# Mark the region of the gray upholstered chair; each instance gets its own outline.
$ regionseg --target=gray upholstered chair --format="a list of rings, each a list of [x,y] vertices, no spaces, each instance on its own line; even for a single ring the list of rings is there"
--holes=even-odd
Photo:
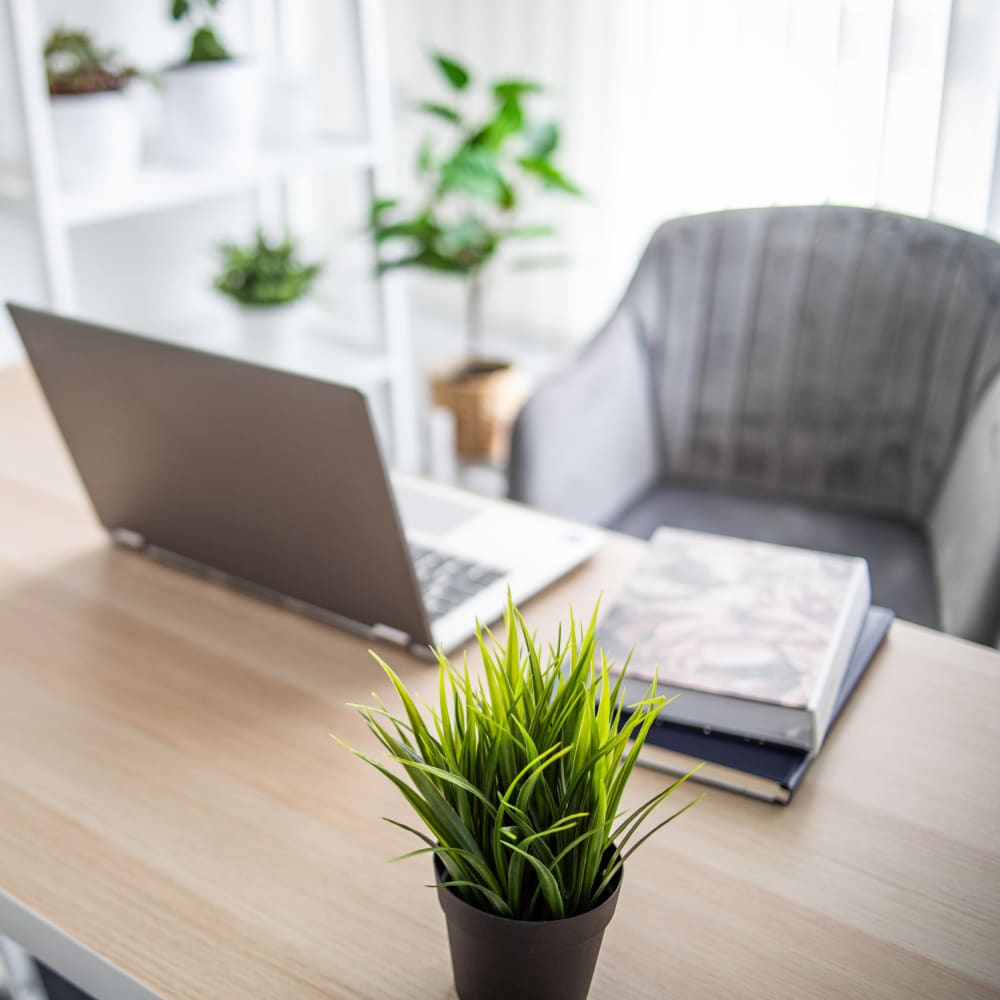
[[[511,497],[551,511],[646,537],[661,523],[863,556],[870,562],[874,600],[892,607],[900,617],[993,645],[1000,636],[1000,244],[932,221],[868,209],[823,206],[732,210],[668,221],[656,231],[613,317],[568,367],[538,388],[515,423],[509,468]]]

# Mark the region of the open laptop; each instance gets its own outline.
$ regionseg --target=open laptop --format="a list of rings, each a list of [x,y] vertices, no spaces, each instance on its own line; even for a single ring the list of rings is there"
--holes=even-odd
[[[364,395],[358,390],[11,304],[8,309],[99,519],[116,542],[363,634],[393,641],[429,655],[429,647],[452,649],[471,637],[477,618],[485,624],[498,619],[508,586],[516,602],[524,600],[578,565],[600,547],[603,533],[504,501],[492,501],[414,478],[387,475]]]

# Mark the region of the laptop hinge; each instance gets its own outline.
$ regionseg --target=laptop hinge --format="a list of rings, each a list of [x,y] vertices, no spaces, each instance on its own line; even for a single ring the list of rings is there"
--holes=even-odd
[[[116,527],[110,531],[110,536],[115,543],[121,545],[134,549],[142,549],[145,545],[145,538],[139,533],[123,527]]]
[[[372,638],[384,640],[399,646],[406,647],[410,646],[411,640],[409,634],[401,630],[386,625],[382,623],[377,623],[372,626],[370,631]]]

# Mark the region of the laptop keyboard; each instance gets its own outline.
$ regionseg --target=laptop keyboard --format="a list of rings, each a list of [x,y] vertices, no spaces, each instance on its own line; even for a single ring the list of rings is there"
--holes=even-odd
[[[439,618],[504,576],[504,571],[491,566],[473,562],[410,542],[409,547],[417,578],[428,614],[431,619]]]

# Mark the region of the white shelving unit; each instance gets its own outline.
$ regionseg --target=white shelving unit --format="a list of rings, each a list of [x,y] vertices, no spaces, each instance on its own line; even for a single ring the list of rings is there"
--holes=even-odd
[[[143,169],[133,184],[126,188],[102,190],[92,193],[57,193],[58,212],[68,226],[86,225],[169,208],[239,191],[255,189],[262,184],[309,173],[369,168],[375,161],[375,151],[371,144],[362,142],[322,140],[305,147],[285,150],[263,147],[253,162],[223,169],[181,170],[154,164]]]
[[[77,271],[73,257],[72,236],[76,228],[163,211],[244,192],[255,193],[259,222],[270,230],[285,223],[286,183],[298,176],[362,171],[369,195],[396,190],[391,93],[382,0],[353,0],[352,19],[357,31],[366,136],[360,139],[323,138],[287,149],[263,145],[253,159],[236,167],[182,168],[156,163],[145,164],[133,184],[84,194],[60,189],[49,102],[41,54],[43,41],[34,0],[3,0],[12,44],[27,156],[25,164],[0,168],[0,207],[29,212],[38,231],[47,302],[56,311],[72,313],[78,308]],[[388,427],[392,464],[407,471],[420,470],[419,441],[413,387],[413,364],[407,310],[399,277],[391,275],[376,282],[380,347],[364,351],[328,337],[306,337],[296,344],[240,346],[225,329],[210,332],[195,321],[185,330],[157,331],[157,335],[298,372],[350,382],[367,391],[384,387],[389,397]],[[280,0],[254,0],[255,38],[265,38],[281,18]]]

